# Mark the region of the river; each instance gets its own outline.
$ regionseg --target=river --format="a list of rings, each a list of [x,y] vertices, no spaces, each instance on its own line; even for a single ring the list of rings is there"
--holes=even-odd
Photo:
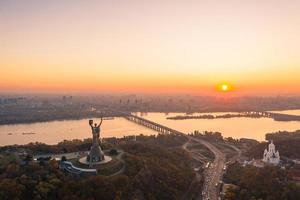
[[[60,121],[42,122],[26,124],[6,125],[0,125],[0,146],[6,145],[19,144],[26,144],[32,142],[42,142],[48,144],[55,144],[63,140],[82,139],[86,138],[91,137],[91,129],[89,125],[89,119],[83,119],[79,120],[68,120]],[[139,125],[133,123],[123,118],[118,117],[111,120],[103,120],[101,128],[101,137],[122,137],[125,135],[135,135],[142,134],[147,135],[156,134],[156,132],[150,129],[147,129]],[[94,123],[99,123],[100,119],[98,118],[94,118]],[[35,133],[33,134],[27,134],[29,133]]]
[[[259,141],[265,140],[265,134],[280,131],[294,131],[300,129],[300,121],[293,121],[285,122],[275,121],[270,118],[251,118],[241,117],[233,118],[203,119],[197,119],[175,120],[169,120],[165,118],[179,115],[183,115],[183,113],[171,113],[167,114],[159,113],[136,113],[137,115],[166,126],[167,126],[185,133],[190,133],[195,130],[204,131],[216,131],[221,132],[224,137],[243,138],[248,138],[255,139]],[[300,115],[300,110],[292,110],[290,111],[275,111],[280,113]],[[220,115],[229,114],[227,113],[193,113],[193,115],[203,115],[205,114]]]
[[[178,115],[184,115],[184,113],[134,113],[145,118],[185,133],[189,133],[195,130],[204,131],[216,131],[221,132],[224,137],[243,138],[251,138],[261,141],[265,140],[265,133],[276,132],[281,130],[292,131],[300,129],[300,122],[281,122],[268,118],[247,118],[243,117],[223,119],[198,119],[176,120],[169,120],[165,118]],[[91,137],[91,131],[88,123],[88,119],[83,119],[81,120],[72,120],[45,122],[27,124],[7,125],[0,125],[0,146],[16,144],[26,144],[30,142],[41,142],[49,144],[55,144],[63,140],[80,139]],[[149,135],[156,134],[156,132],[128,121],[123,118],[115,118],[112,120],[104,120],[101,129],[101,137],[122,137],[126,135],[136,135],[140,134]],[[290,111],[275,111],[280,113],[300,115],[300,110],[292,110]],[[228,113],[193,113],[193,115],[201,115],[205,114],[222,115]],[[94,119],[96,123],[100,119]]]

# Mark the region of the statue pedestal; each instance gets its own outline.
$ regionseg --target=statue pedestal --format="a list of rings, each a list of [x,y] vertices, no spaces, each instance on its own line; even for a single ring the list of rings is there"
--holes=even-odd
[[[107,163],[111,161],[113,159],[109,156],[104,155],[104,159],[98,162],[91,162],[92,165],[99,165]],[[87,156],[80,158],[79,161],[81,164],[90,165],[90,163],[87,159]]]

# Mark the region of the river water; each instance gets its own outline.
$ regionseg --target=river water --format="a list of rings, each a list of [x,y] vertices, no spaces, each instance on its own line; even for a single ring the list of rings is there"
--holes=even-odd
[[[216,131],[221,132],[224,137],[243,138],[248,138],[255,139],[261,141],[265,140],[265,134],[280,131],[294,131],[300,129],[300,121],[296,121],[284,122],[275,121],[270,118],[250,118],[242,117],[221,119],[223,118],[213,119],[197,119],[175,120],[169,120],[165,118],[184,114],[180,113],[171,113],[167,114],[157,113],[137,113],[137,115],[166,126],[185,133],[190,133],[195,130],[202,131]],[[220,115],[229,114],[227,113],[195,113],[192,115],[200,115],[207,114]],[[300,110],[295,111],[280,111],[280,113],[293,114],[299,113],[300,116]]]
[[[7,125],[0,125],[0,146],[6,145],[19,144],[26,144],[32,142],[42,142],[48,144],[55,144],[64,140],[81,139],[92,137],[91,129],[89,125],[89,119],[82,119],[80,120],[69,120],[59,121],[43,122],[27,124]],[[147,135],[156,134],[156,132],[150,129],[145,128],[139,125],[133,123],[123,118],[115,118],[112,120],[103,120],[101,128],[101,137],[122,137],[126,135],[135,135],[142,134]],[[99,123],[100,119],[98,118],[94,118],[94,123]],[[27,134],[29,133],[35,133],[33,134]]]
[[[184,113],[135,113],[137,115],[185,133],[189,133],[195,130],[204,131],[216,131],[221,132],[224,137],[243,138],[251,138],[261,141],[265,140],[265,133],[275,132],[280,130],[293,131],[300,129],[300,122],[279,122],[269,118],[246,118],[242,117],[238,118],[218,119],[198,119],[176,120],[169,120],[165,118],[178,115],[184,115]],[[49,144],[55,144],[63,140],[80,139],[91,137],[91,131],[88,123],[88,119],[83,119],[81,120],[72,120],[45,122],[27,124],[7,125],[0,125],[0,146],[16,144],[26,144],[30,142],[41,142]],[[136,135],[140,134],[149,135],[156,134],[156,132],[133,123],[123,118],[115,118],[112,120],[104,120],[101,129],[101,137],[122,137],[128,135]],[[300,110],[293,110],[291,111],[274,111],[276,112],[300,115]],[[193,115],[208,114],[219,115],[228,114],[226,113],[194,113]],[[94,119],[96,123],[100,119]]]

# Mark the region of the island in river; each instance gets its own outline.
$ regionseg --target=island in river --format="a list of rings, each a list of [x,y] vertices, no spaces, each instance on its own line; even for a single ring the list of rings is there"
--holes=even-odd
[[[167,119],[174,120],[197,119],[215,119],[234,118],[246,117],[251,118],[271,118],[275,120],[276,121],[300,121],[300,116],[298,115],[285,114],[281,113],[263,112],[258,112],[254,111],[252,112],[240,112],[235,114],[229,113],[222,115],[214,115],[210,114],[198,115],[180,115],[171,117],[167,117]]]

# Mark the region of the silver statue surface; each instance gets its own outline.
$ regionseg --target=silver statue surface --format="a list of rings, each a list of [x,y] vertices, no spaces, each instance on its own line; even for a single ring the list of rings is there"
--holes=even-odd
[[[88,158],[87,156],[88,162],[99,162],[103,160],[104,160],[104,155],[103,151],[102,151],[99,143],[100,137],[100,127],[102,123],[103,119],[102,118],[98,126],[96,123],[93,126],[93,120],[89,120],[89,124],[92,130],[92,133],[93,137],[91,149]]]

